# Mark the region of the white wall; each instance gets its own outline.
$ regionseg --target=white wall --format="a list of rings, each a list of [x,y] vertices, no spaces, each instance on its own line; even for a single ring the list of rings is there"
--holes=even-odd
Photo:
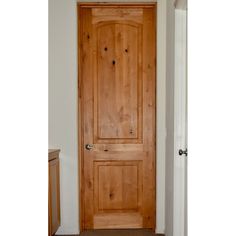
[[[78,132],[77,121],[77,31],[76,0],[49,0],[49,148],[61,148],[61,225],[57,234],[76,234],[79,232],[78,185],[78,150],[77,145],[78,141],[77,130]],[[166,56],[166,0],[158,0],[158,6],[157,29],[157,117],[157,228],[156,232],[161,233],[165,233],[165,144],[166,130],[165,126],[166,120],[165,112],[166,88],[166,64],[167,60]],[[115,2],[129,2],[126,0],[118,0]],[[140,2],[145,2],[145,0],[140,0]]]
[[[76,11],[76,5],[75,1],[69,0],[49,0],[49,148],[60,148],[61,150],[60,156],[61,172],[61,177],[60,181],[61,187],[61,226],[58,232],[60,234],[74,234],[78,233],[79,226],[78,213],[78,172],[77,163],[78,159],[77,142],[77,59],[77,42]]]

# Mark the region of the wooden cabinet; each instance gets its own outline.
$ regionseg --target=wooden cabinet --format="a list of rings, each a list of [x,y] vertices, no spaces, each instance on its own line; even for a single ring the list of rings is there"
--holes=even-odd
[[[49,173],[48,180],[49,181],[48,186],[48,222],[49,220],[48,228],[48,232],[49,236],[54,235],[60,225],[60,183],[59,162],[59,154],[60,150],[55,150],[49,149],[48,154],[48,169]]]

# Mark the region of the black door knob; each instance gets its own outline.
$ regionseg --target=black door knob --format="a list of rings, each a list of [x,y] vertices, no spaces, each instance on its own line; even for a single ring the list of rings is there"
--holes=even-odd
[[[179,149],[179,154],[180,156],[184,154],[186,157],[187,155],[187,147],[186,150]]]

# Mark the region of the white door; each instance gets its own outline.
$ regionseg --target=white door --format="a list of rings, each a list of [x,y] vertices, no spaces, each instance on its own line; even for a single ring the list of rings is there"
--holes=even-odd
[[[186,25],[187,17],[186,10],[182,10],[176,9],[175,12],[175,132],[175,145],[174,168],[174,225],[173,236],[187,236],[187,152],[185,156],[185,151],[187,151],[187,48]],[[184,153],[180,152],[183,151]]]

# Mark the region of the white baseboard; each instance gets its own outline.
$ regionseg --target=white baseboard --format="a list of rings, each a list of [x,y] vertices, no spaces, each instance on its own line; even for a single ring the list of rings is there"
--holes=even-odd
[[[156,227],[155,232],[155,234],[164,234],[164,230],[158,230]]]
[[[80,233],[80,232],[77,228],[77,230],[73,228],[59,227],[59,228],[55,235],[79,235]]]

